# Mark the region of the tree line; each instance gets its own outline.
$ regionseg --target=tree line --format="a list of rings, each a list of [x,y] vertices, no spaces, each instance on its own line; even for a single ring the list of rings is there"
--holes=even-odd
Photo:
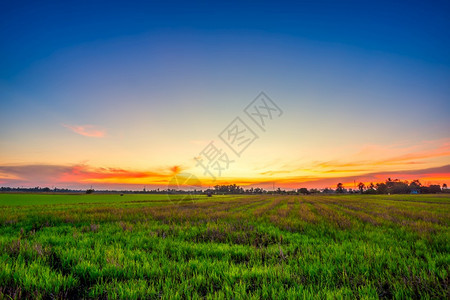
[[[447,185],[445,183],[441,186],[436,184],[427,186],[422,184],[419,180],[403,181],[398,179],[394,179],[388,178],[385,182],[377,183],[371,183],[367,185],[361,182],[358,183],[356,191],[362,194],[432,194],[444,192],[448,192]],[[338,183],[335,192],[340,193],[349,192],[344,189],[343,183]]]
[[[295,195],[317,194],[321,193],[326,194],[350,194],[354,193],[367,194],[423,194],[450,193],[450,189],[447,188],[447,184],[439,185],[424,185],[418,180],[406,181],[388,178],[385,182],[373,183],[366,184],[360,181],[354,189],[350,188],[345,188],[343,183],[337,183],[336,189],[328,188],[320,189],[312,188],[314,189],[300,188],[288,190],[279,188],[272,190],[268,190],[258,187],[244,188],[236,184],[224,185],[218,185],[204,190],[200,189],[192,190],[187,193],[196,194],[272,194]],[[85,190],[78,190],[59,188],[55,188],[51,189],[47,187],[21,188],[0,187],[0,192],[27,192],[38,193],[42,192],[47,193],[51,192],[62,193],[85,193],[89,194],[94,193],[125,193],[129,194],[134,193],[157,194],[180,194],[188,192],[181,189],[169,189],[165,190],[161,189],[147,190],[145,188],[141,191],[123,190],[102,190],[96,191],[92,188]]]
[[[389,178],[383,182],[366,184],[361,182],[357,185],[355,189],[344,187],[343,183],[339,183],[336,185],[336,189],[327,188],[323,189],[313,189],[301,188],[290,190],[286,190],[279,188],[275,190],[267,190],[260,188],[251,188],[245,189],[235,184],[229,185],[217,185],[212,189],[207,189],[205,193],[222,194],[297,194],[315,194],[322,193],[327,194],[338,193],[342,193],[379,194],[432,194],[444,192],[445,193],[450,193],[450,191],[447,187],[447,184],[439,185],[423,185],[419,180],[405,181]]]

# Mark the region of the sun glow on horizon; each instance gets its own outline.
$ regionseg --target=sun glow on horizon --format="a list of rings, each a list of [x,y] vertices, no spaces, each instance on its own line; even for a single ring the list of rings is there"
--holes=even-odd
[[[71,15],[60,6],[49,7],[31,3],[25,8],[14,8],[17,4],[7,2],[8,9],[0,11],[8,30],[0,30],[2,66],[0,73],[0,185],[5,186],[49,186],[85,188],[92,185],[107,188],[125,187],[138,190],[145,186],[167,186],[173,176],[182,173],[192,173],[206,186],[231,183],[247,186],[331,187],[339,183],[382,181],[389,177],[438,183],[450,182],[449,90],[450,66],[447,26],[450,20],[443,11],[424,3],[434,17],[417,23],[417,11],[409,4],[371,6],[377,13],[372,17],[360,18],[369,8],[362,4],[337,13],[334,7],[316,7],[314,3],[298,3],[288,11],[276,4],[247,7],[251,14],[215,4],[191,10],[189,14],[174,14],[174,5],[150,3],[128,10],[112,1],[109,9],[90,6]],[[214,179],[194,160],[212,140],[233,161]],[[238,154],[230,149],[220,134],[239,119],[253,135],[251,145]],[[403,18],[387,18],[387,8]]]

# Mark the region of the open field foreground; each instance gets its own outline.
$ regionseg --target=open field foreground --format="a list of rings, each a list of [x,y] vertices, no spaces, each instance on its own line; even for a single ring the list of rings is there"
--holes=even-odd
[[[170,202],[166,195],[57,195],[0,194],[0,298],[109,298],[143,299],[168,298],[274,298],[278,299],[309,298],[449,298],[450,234],[450,197],[442,195],[413,195],[277,196],[199,196],[193,201]]]

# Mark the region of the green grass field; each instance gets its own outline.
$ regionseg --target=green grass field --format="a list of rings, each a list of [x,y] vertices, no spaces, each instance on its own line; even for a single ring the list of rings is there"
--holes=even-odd
[[[450,197],[442,195],[427,196],[422,195],[268,196],[199,196],[193,201],[169,201],[166,195],[56,195],[0,194],[0,299],[33,298],[124,298],[128,299],[183,298],[277,298],[349,298],[427,298],[446,299],[450,298],[449,277],[450,255]]]

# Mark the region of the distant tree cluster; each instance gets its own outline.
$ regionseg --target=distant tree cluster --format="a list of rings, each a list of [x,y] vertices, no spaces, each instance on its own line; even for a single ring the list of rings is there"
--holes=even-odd
[[[308,190],[307,188],[302,188],[291,190],[285,190],[278,187],[276,190],[269,191],[262,188],[255,188],[253,187],[246,189],[235,184],[230,185],[217,185],[212,189],[207,189],[204,193],[223,194],[274,194],[293,195],[317,193],[321,192],[319,190],[315,189]]]
[[[440,185],[432,185],[426,186],[421,184],[420,180],[407,181],[403,181],[398,179],[394,179],[388,178],[385,182],[377,183],[371,183],[367,186],[361,182],[357,185],[358,187],[359,193],[364,194],[428,194],[432,194],[444,192],[447,192],[447,185],[443,183],[442,190]],[[337,183],[336,193],[342,193],[346,192],[344,188],[342,183]]]
[[[230,185],[218,185],[214,186],[214,191],[217,193],[237,194],[241,194],[245,192],[243,188],[234,184]]]
[[[61,193],[70,192],[80,192],[80,190],[72,190],[65,188],[56,188],[42,187],[36,186],[38,187],[27,188],[17,187],[19,188],[5,187],[0,187],[0,192],[23,192],[38,193],[42,192],[46,193],[51,192]]]
[[[414,180],[409,182],[396,179],[388,178],[385,182],[377,183],[371,183],[367,185],[361,182],[357,184],[355,189],[346,189],[342,183],[338,183],[335,189],[328,188],[320,189],[308,189],[303,187],[296,189],[286,190],[279,187],[274,190],[266,190],[262,188],[256,188],[252,187],[247,189],[235,184],[227,185],[217,185],[212,188],[201,190],[203,189],[192,190],[188,193],[210,195],[219,194],[270,194],[293,195],[303,195],[323,193],[324,194],[344,193],[349,194],[353,193],[368,194],[423,194],[446,193],[450,193],[450,189],[447,188],[447,184],[439,185],[431,185],[425,186],[418,180]],[[55,193],[87,193],[85,194],[99,193],[142,194],[183,194],[188,192],[181,189],[156,189],[150,190],[144,189],[140,191],[126,190],[95,190],[91,188],[86,190],[76,190],[60,188],[39,187],[29,188],[22,188],[0,187],[0,192],[6,192]]]

